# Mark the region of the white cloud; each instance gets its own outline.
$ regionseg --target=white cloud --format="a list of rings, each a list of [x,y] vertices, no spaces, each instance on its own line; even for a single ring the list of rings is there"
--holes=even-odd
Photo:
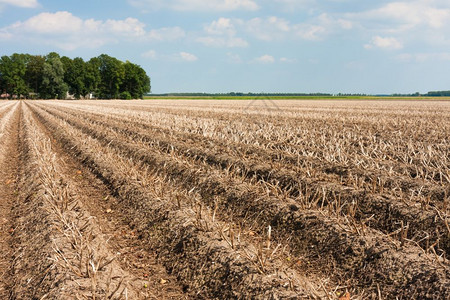
[[[204,29],[206,33],[213,35],[228,35],[233,36],[236,32],[236,30],[234,24],[233,24],[231,19],[222,17],[217,20],[212,22],[212,23],[205,26]]]
[[[188,62],[194,62],[198,60],[198,58],[196,55],[186,52],[182,52],[171,54],[158,53],[154,50],[150,50],[141,54],[142,57],[149,59],[156,60],[156,59],[166,61],[170,61],[181,62],[179,61]]]
[[[206,46],[211,47],[227,48],[242,47],[248,47],[248,42],[241,38],[236,36],[236,30],[234,22],[241,22],[237,20],[234,21],[230,19],[226,18],[220,18],[214,21],[210,24],[204,26],[204,32],[208,35],[199,37],[196,40],[196,41]]]
[[[280,62],[285,63],[296,63],[297,61],[296,59],[292,59],[284,57],[281,57],[279,60]]]
[[[414,0],[410,1],[392,1],[382,5],[375,9],[354,13],[345,14],[345,17],[359,23],[364,28],[370,30],[376,30],[380,32],[392,34],[402,34],[420,29],[441,30],[447,30],[450,25],[450,1],[436,0]]]
[[[287,20],[281,18],[275,17],[270,17],[266,18],[254,18],[248,21],[243,23],[244,30],[250,34],[258,39],[266,41],[271,41],[284,38],[290,33],[292,28],[290,24]]]
[[[411,28],[420,25],[424,25],[433,28],[442,28],[445,24],[449,22],[450,12],[450,8],[441,8],[434,6],[435,1],[425,0],[418,0],[420,1],[396,2],[391,2],[377,9],[365,13],[366,17],[377,19],[389,20],[400,23],[403,28]]]
[[[253,11],[259,9],[259,7],[254,0],[183,0],[129,0],[128,2],[134,6],[150,10],[169,9],[180,11],[203,11],[207,12],[214,11],[225,11],[246,10]]]
[[[22,22],[17,22],[9,26],[0,29],[0,36],[4,39],[16,39],[36,43],[42,43],[58,47],[67,50],[73,50],[82,47],[96,48],[108,43],[116,43],[120,41],[138,40],[141,41],[169,41],[184,37],[185,32],[179,27],[155,29],[148,31],[145,30],[145,24],[134,18],[129,18],[122,20],[114,20],[110,19],[105,21],[90,19],[84,20],[66,11],[62,11],[54,13],[42,13],[27,20]]]
[[[423,46],[429,46],[433,47],[440,46],[450,47],[450,1],[446,0],[412,0],[410,1],[401,0],[397,1],[389,1],[384,3],[378,4],[376,8],[354,13],[346,13],[339,15],[344,19],[352,22],[352,27],[362,33],[369,33],[373,36],[378,36],[377,40],[372,40],[371,43],[364,45],[365,48],[369,48],[399,49],[403,47],[403,43],[398,41],[410,44],[419,43]],[[390,40],[381,37],[389,36]]]
[[[25,8],[34,8],[38,6],[38,2],[35,0],[0,0],[0,5],[3,4],[15,6]]]
[[[326,14],[322,14],[304,23],[291,24],[289,20],[275,16],[265,17],[264,18],[258,17],[247,20],[240,19],[220,18],[204,26],[204,35],[197,38],[196,41],[207,46],[216,47],[245,47],[249,46],[247,39],[249,37],[268,42],[281,41],[288,39],[301,39],[313,41],[323,40],[323,38],[337,30],[349,30],[353,28],[353,21],[341,18],[338,19]],[[238,37],[238,35],[245,35],[245,37]]]
[[[403,48],[403,44],[395,38],[393,37],[387,37],[375,36],[370,43],[363,46],[367,49],[371,49],[375,47],[377,48],[386,49],[393,49],[391,50],[399,49]]]
[[[227,53],[228,62],[235,63],[242,63],[242,59],[241,58],[238,54],[232,53],[228,52],[230,53]]]
[[[142,57],[151,59],[155,59],[157,58],[157,54],[155,50],[150,50],[148,51],[147,51],[141,54]]]
[[[117,34],[128,36],[142,37],[146,35],[146,32],[144,28],[145,24],[134,18],[128,18],[124,20],[107,20],[104,25],[105,28],[114,33]]]
[[[308,24],[302,24],[295,26],[295,35],[305,40],[312,40],[310,41],[316,40],[320,40],[322,36],[322,35],[326,33],[326,29],[324,26]]]
[[[351,20],[343,19],[337,19],[327,14],[322,14],[303,23],[290,24],[292,23],[287,20],[279,17],[255,18],[248,21],[241,21],[241,28],[249,34],[258,39],[270,42],[271,41],[275,41],[293,38],[298,38],[313,41],[321,40],[328,35],[340,29],[348,30],[353,28],[353,23]]]
[[[182,28],[178,27],[163,27],[165,28],[156,29],[152,29],[152,30],[148,32],[146,38],[152,41],[172,41],[183,38],[187,35],[186,34],[185,32]]]
[[[0,39],[3,40],[8,40],[12,38],[13,36],[12,34],[7,31],[3,29],[0,29]]]
[[[273,56],[266,54],[267,55],[263,55],[254,59],[254,62],[266,64],[270,64],[275,62],[275,58]]]
[[[174,57],[177,58],[178,58],[184,61],[191,62],[197,61],[198,59],[198,57],[193,54],[185,52],[180,52]]]
[[[54,13],[42,13],[36,16],[32,17],[24,22],[18,22],[9,27],[14,30],[19,31],[41,34],[50,34],[71,33],[75,33],[80,31],[83,25],[83,21],[79,18],[74,16],[70,13],[66,11]]]

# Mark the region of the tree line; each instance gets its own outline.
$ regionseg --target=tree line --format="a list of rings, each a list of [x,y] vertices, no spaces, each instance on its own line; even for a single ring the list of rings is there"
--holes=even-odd
[[[427,93],[426,96],[433,97],[449,97],[450,95],[450,91],[431,91]]]
[[[149,77],[141,67],[128,61],[123,62],[113,57],[103,54],[86,61],[79,57],[72,59],[65,56],[61,56],[54,51],[44,56],[14,53],[10,56],[2,56],[0,60],[0,95],[5,98],[65,99],[71,97],[78,99],[92,96],[102,99],[141,99],[145,94],[150,92],[151,86]]]

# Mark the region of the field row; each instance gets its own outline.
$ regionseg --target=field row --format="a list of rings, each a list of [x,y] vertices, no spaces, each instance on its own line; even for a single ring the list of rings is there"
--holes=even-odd
[[[340,107],[332,110],[329,103],[305,105],[295,103],[284,112],[259,104],[193,102],[191,106],[173,101],[174,109],[164,102],[73,102],[31,101],[0,104],[0,124],[4,124],[10,147],[2,147],[3,162],[14,149],[22,154],[18,158],[17,205],[11,208],[13,233],[4,245],[21,254],[10,258],[9,287],[17,299],[36,297],[62,298],[70,294],[80,298],[129,297],[134,299],[187,298],[219,299],[228,298],[282,299],[295,298],[317,299],[450,298],[450,266],[446,258],[450,250],[449,201],[448,163],[435,155],[448,155],[449,143],[445,137],[437,144],[438,130],[426,140],[411,135],[409,147],[384,147],[380,152],[423,151],[429,142],[433,153],[415,153],[413,160],[401,161],[390,154],[383,158],[363,154],[369,148],[404,143],[404,137],[381,132],[379,140],[366,131],[377,127],[375,113],[387,112],[380,104],[373,104],[377,109],[368,111],[354,103],[338,103]],[[334,142],[349,156],[359,156],[356,160],[325,159],[324,154]],[[425,123],[412,108],[407,123],[418,127]],[[400,170],[411,166],[431,172],[417,177]],[[436,112],[431,108],[425,111],[431,116],[447,118],[449,110]],[[314,155],[291,150],[308,148]],[[23,289],[26,278],[34,289]],[[314,143],[298,142],[304,139],[316,139]],[[142,257],[154,257],[155,261],[142,261]],[[355,163],[363,157],[371,163]],[[393,165],[391,171],[384,168],[389,162]],[[289,139],[285,131],[296,132]],[[348,118],[332,117],[333,112]],[[351,145],[359,139],[364,145]],[[398,109],[398,117],[406,112]],[[387,118],[386,125],[396,118]],[[36,261],[35,256],[48,258]],[[301,115],[307,109],[311,115]]]
[[[116,153],[138,162],[156,173],[158,177],[169,181],[188,192],[193,188],[198,194],[200,206],[215,213],[215,221],[233,222],[243,231],[247,230],[263,241],[269,224],[275,233],[271,238],[289,253],[288,257],[296,257],[305,262],[301,267],[295,266],[298,272],[332,274],[329,279],[337,286],[343,285],[364,286],[365,290],[370,289],[359,282],[361,278],[384,277],[391,266],[383,262],[388,257],[396,257],[395,253],[405,253],[407,247],[418,256],[432,251],[432,260],[440,266],[442,258],[437,257],[449,246],[445,215],[440,216],[434,209],[422,211],[395,199],[371,194],[362,199],[367,192],[349,191],[340,185],[324,181],[298,181],[298,172],[285,180],[289,183],[284,186],[274,186],[273,180],[264,176],[264,170],[257,161],[248,163],[246,158],[240,160],[241,165],[232,168],[214,161],[214,152],[207,158],[199,159],[199,153],[193,156],[185,155],[176,149],[177,140],[166,138],[166,145],[157,139],[157,130],[146,135],[133,125],[133,130],[123,132],[119,122],[104,121],[103,126],[96,117],[55,110],[46,104],[38,113],[45,120],[62,121],[86,135],[113,149]],[[380,253],[389,253],[366,266],[368,249]],[[411,261],[398,262],[397,272],[416,271]],[[283,175],[283,167],[277,175],[279,165],[275,165],[272,169],[266,170],[265,174],[273,174],[274,180],[280,182]],[[288,185],[297,186],[297,192],[292,192]],[[379,213],[370,219],[370,211]],[[419,242],[424,250],[415,249]],[[371,287],[374,291],[377,286],[372,283]],[[363,290],[355,288],[355,294]],[[184,148],[195,150],[191,145]],[[310,245],[318,248],[311,251]],[[384,281],[381,286],[389,286]],[[230,153],[229,158],[236,157]],[[434,230],[433,225],[440,230]],[[348,257],[350,251],[352,259]],[[232,162],[228,165],[237,165]]]
[[[426,250],[431,244],[438,253],[447,252],[450,248],[448,221],[446,217],[448,210],[447,204],[450,185],[442,186],[426,182],[419,182],[397,177],[383,179],[382,175],[366,177],[366,182],[359,186],[349,179],[347,168],[323,164],[314,168],[297,167],[293,170],[287,163],[274,162],[267,164],[272,154],[261,151],[251,157],[240,158],[239,154],[233,151],[236,147],[231,149],[211,142],[197,143],[206,146],[200,147],[196,146],[196,142],[186,142],[187,138],[176,138],[161,134],[155,129],[150,133],[151,128],[139,128],[139,124],[125,123],[103,116],[92,117],[84,113],[63,113],[53,110],[54,114],[83,130],[91,133],[107,142],[118,137],[145,144],[137,147],[141,149],[147,148],[152,152],[157,151],[161,158],[159,164],[164,165],[171,161],[177,165],[176,169],[185,171],[175,173],[178,179],[186,177],[191,164],[203,163],[213,167],[203,167],[202,175],[210,181],[217,173],[218,180],[210,186],[229,185],[230,175],[235,177],[238,186],[242,176],[252,185],[260,186],[260,190],[265,190],[268,183],[273,195],[293,198],[304,208],[324,209],[331,210],[336,214],[355,218],[366,226],[372,227],[389,234],[398,230],[402,222],[408,227],[410,240],[417,241]],[[340,173],[339,177],[329,175],[328,168],[333,168]],[[223,194],[232,193],[233,187],[222,186]],[[122,148],[127,148],[119,142],[114,142],[108,145],[118,144]],[[200,175],[190,175],[189,178],[196,178]],[[180,164],[184,160],[188,161],[186,165]],[[397,191],[398,185],[404,188]],[[199,172],[190,170],[194,174]],[[201,178],[194,181],[201,182]],[[152,156],[153,161],[158,160]]]
[[[296,118],[289,118],[283,113],[266,116],[249,114],[244,112],[228,113],[214,110],[202,111],[167,108],[141,108],[129,107],[111,108],[103,104],[102,109],[94,108],[105,114],[126,118],[132,116],[133,120],[140,120],[146,124],[153,124],[170,132],[181,132],[198,135],[223,141],[225,143],[234,142],[274,150],[282,156],[288,154],[315,161],[344,165],[352,168],[381,170],[388,175],[405,175],[409,177],[435,181],[441,184],[450,182],[449,171],[450,163],[446,154],[450,151],[446,132],[450,130],[448,116],[439,113],[424,121],[422,116],[407,118],[400,116],[384,117],[387,122],[378,122],[379,115],[373,116],[336,114],[329,111],[322,113],[298,113]],[[84,111],[92,112],[92,107],[85,105],[75,105]]]

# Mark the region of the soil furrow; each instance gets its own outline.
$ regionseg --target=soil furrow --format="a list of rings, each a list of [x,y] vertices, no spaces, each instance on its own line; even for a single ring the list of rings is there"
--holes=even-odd
[[[11,266],[15,249],[11,236],[14,234],[15,228],[12,208],[17,198],[17,184],[19,177],[19,164],[20,148],[19,144],[20,114],[20,108],[19,104],[12,104],[16,106],[12,109],[10,118],[6,119],[5,112],[1,120],[0,135],[0,223],[0,299],[11,299],[15,296],[12,292],[12,287],[14,284]],[[11,104],[8,109],[12,108]]]
[[[420,179],[411,179],[401,176],[394,176],[380,172],[374,172],[330,163],[326,164],[310,158],[289,156],[280,156],[279,152],[268,150],[255,149],[250,146],[230,143],[224,144],[217,140],[201,139],[197,136],[181,135],[155,127],[129,120],[126,124],[122,120],[107,116],[100,116],[91,112],[82,114],[78,112],[75,117],[86,119],[95,124],[109,128],[133,138],[146,142],[167,152],[177,151],[182,155],[194,158],[212,165],[219,166],[223,169],[232,169],[237,170],[244,176],[251,177],[256,176],[261,179],[275,181],[284,189],[289,189],[296,186],[296,178],[309,176],[313,173],[315,178],[332,182],[339,181],[348,186],[369,189],[371,193],[380,193],[389,194],[395,197],[402,196],[406,193],[410,201],[415,201],[421,204],[436,206],[440,210],[446,205],[446,195],[450,195],[450,185],[445,186],[433,184]],[[258,170],[252,170],[254,166],[261,166]],[[294,187],[291,193],[298,193]],[[244,160],[236,158],[244,156]],[[204,148],[197,147],[200,143]],[[282,173],[281,177],[275,175]],[[294,167],[299,165],[303,167]]]
[[[121,266],[125,270],[129,270],[142,284],[138,287],[143,290],[141,293],[142,299],[188,299],[189,295],[185,294],[175,278],[169,275],[163,266],[157,263],[155,253],[149,250],[145,242],[139,239],[135,229],[130,228],[126,223],[126,218],[124,217],[117,199],[112,195],[107,187],[84,166],[63,150],[63,148],[57,140],[53,140],[52,148],[64,162],[62,166],[61,172],[65,178],[70,178],[71,186],[73,192],[77,193],[77,198],[88,211],[91,216],[95,217],[98,228],[108,240],[108,245],[111,249],[113,253],[121,253],[114,258]],[[35,124],[44,132],[51,134],[36,119]]]
[[[196,158],[211,164],[220,166],[224,169],[230,168],[239,169],[248,176],[252,176],[256,173],[249,169],[236,157],[245,157],[246,165],[252,164],[261,165],[261,161],[270,161],[270,169],[276,169],[282,173],[284,168],[287,171],[294,172],[301,176],[301,173],[309,174],[314,173],[314,177],[323,177],[328,181],[340,181],[346,185],[367,188],[381,192],[398,194],[398,190],[407,194],[414,200],[436,206],[438,208],[442,208],[445,196],[450,194],[450,185],[444,186],[425,181],[419,178],[412,179],[408,176],[394,176],[385,172],[367,170],[331,163],[326,164],[310,157],[289,155],[267,149],[260,149],[253,146],[227,142],[191,134],[183,134],[151,125],[136,121],[130,118],[124,123],[124,118],[116,117],[109,115],[91,112],[84,112],[72,109],[66,109],[66,112],[93,123],[107,127],[119,132],[159,147],[166,151],[178,151],[184,155]],[[267,177],[274,172],[267,172],[262,176]],[[197,145],[203,145],[202,149]],[[281,180],[281,184],[287,180]]]
[[[51,101],[0,101],[0,299],[353,299],[450,299],[450,263],[447,259],[450,249],[450,185],[450,101],[230,101],[162,100],[140,101]]]
[[[303,155],[298,153],[294,154],[290,154],[283,151],[275,150],[268,148],[264,149],[257,146],[230,142],[230,140],[226,140],[202,136],[195,133],[177,133],[178,128],[162,128],[157,125],[152,125],[143,121],[138,121],[133,118],[128,118],[124,114],[115,116],[110,113],[102,115],[100,112],[82,111],[86,114],[102,117],[107,120],[121,122],[125,119],[127,119],[128,128],[133,127],[133,130],[140,126],[144,131],[151,130],[161,134],[175,137],[179,140],[185,142],[191,140],[195,144],[202,144],[206,147],[210,144],[223,149],[232,149],[237,153],[236,156],[255,157],[268,161],[279,162],[285,165],[307,167],[315,172],[319,171],[336,176],[337,180],[342,179],[346,182],[358,185],[365,182],[368,185],[375,185],[387,190],[394,189],[413,196],[415,194],[420,195],[430,201],[436,201],[436,206],[440,206],[445,194],[450,188],[450,184],[442,185],[438,172],[432,176],[437,178],[438,182],[422,180],[422,175],[428,171],[421,169],[416,166],[405,169],[399,173],[393,173],[394,170],[390,167],[383,170],[372,171],[365,168],[363,169],[357,166],[347,163],[334,163],[329,161],[325,164],[321,159]],[[73,111],[72,106],[67,110]],[[222,152],[224,150],[215,149]]]
[[[36,128],[29,118],[29,113],[24,109],[23,114],[24,125],[23,130],[24,136],[22,164],[23,169],[18,200],[15,204],[14,211],[16,225],[13,237],[14,243],[17,248],[12,265],[14,280],[12,291],[15,299],[54,299],[81,298],[94,299],[103,298],[118,299],[127,295],[135,299],[146,299],[146,295],[141,293],[142,286],[140,282],[122,270],[114,260],[116,255],[107,250],[106,240],[97,229],[95,223],[77,199],[77,195],[72,188],[70,180],[61,176],[60,163],[51,148],[50,141],[40,132]]]
[[[273,213],[282,212],[277,217],[284,221],[271,221],[273,225],[284,224],[280,227],[291,229],[292,224],[298,224],[294,228],[300,239],[296,244],[315,245],[321,245],[317,248],[322,252],[329,253],[325,261],[318,260],[322,263],[332,260],[336,262],[335,269],[341,262],[349,262],[349,266],[343,266],[347,272],[354,272],[354,278],[367,278],[365,271],[370,270],[370,278],[376,282],[370,282],[369,287],[374,288],[372,284],[377,283],[376,280],[381,280],[384,286],[391,286],[391,290],[387,287],[386,291],[390,296],[399,295],[403,296],[410,295],[416,296],[420,295],[425,296],[429,294],[428,287],[415,286],[415,282],[424,282],[427,272],[436,272],[440,273],[438,281],[432,283],[438,293],[447,293],[446,289],[438,286],[446,283],[448,277],[446,268],[438,272],[435,265],[427,271],[417,266],[427,265],[431,263],[426,254],[421,255],[421,251],[414,247],[407,247],[403,245],[402,251],[411,255],[402,256],[390,240],[368,229],[362,232],[372,238],[358,236],[354,233],[349,236],[347,232],[354,232],[349,224],[344,235],[340,226],[333,225],[332,221],[328,220],[319,213],[299,211],[292,212],[292,205],[283,205],[274,211],[275,206],[273,201],[262,202],[254,210],[261,211],[261,206],[270,211],[269,218],[274,219]],[[386,281],[386,270],[393,277],[396,271],[406,275],[409,279],[403,282],[396,281],[392,283]],[[335,241],[339,245],[344,245],[344,249],[331,248],[327,242],[333,241],[332,236],[340,236],[341,240]],[[315,224],[321,228],[325,228],[325,238],[318,230],[316,235],[308,230]],[[405,291],[398,287],[414,284],[414,288]],[[145,154],[140,154],[134,158],[140,161],[145,159]],[[314,220],[312,224],[306,221],[311,214]],[[112,146],[116,141],[112,139],[106,139]],[[345,256],[350,252],[350,256],[356,255],[356,260]],[[415,253],[419,257],[412,260],[411,256]],[[124,151],[130,146],[124,146],[122,150]],[[395,263],[391,269],[392,258]],[[146,159],[154,161],[151,157]],[[233,206],[233,211],[238,208]],[[358,251],[355,247],[361,247]],[[253,209],[247,207],[248,211]],[[335,228],[333,232],[330,227]]]
[[[194,111],[185,111],[183,115],[172,113],[173,118],[180,118],[173,128],[181,128],[188,132],[199,132],[206,135],[219,137],[229,140],[237,139],[241,142],[247,144],[258,144],[276,151],[298,155],[304,153],[309,154],[313,153],[316,158],[330,161],[337,160],[354,167],[363,164],[369,165],[412,177],[423,176],[427,179],[441,183],[442,179],[449,183],[450,178],[442,178],[436,165],[441,166],[443,162],[441,158],[450,150],[445,141],[446,136],[441,134],[431,135],[431,139],[437,136],[436,140],[430,140],[430,135],[427,134],[433,127],[428,130],[422,127],[428,126],[429,121],[412,124],[411,128],[404,124],[408,120],[402,119],[400,123],[395,123],[388,127],[385,123],[380,124],[381,128],[367,128],[356,123],[354,115],[348,118],[351,123],[349,128],[345,127],[342,122],[336,123],[337,117],[333,114],[325,114],[321,118],[310,120],[302,116],[298,121],[298,132],[293,128],[289,127],[283,130],[287,123],[287,119],[268,116],[270,119],[257,119],[258,115],[252,116],[239,116],[235,121],[231,115],[220,122],[213,118],[218,114],[211,111],[206,112],[213,115],[206,119]],[[421,148],[415,149],[409,138],[410,134],[418,135],[419,128],[423,134],[414,142]],[[330,150],[340,150],[339,155],[329,158]],[[430,143],[432,143],[434,151],[439,150],[436,154],[428,155]],[[158,120],[165,119],[171,120],[170,115],[165,118],[158,110]],[[429,161],[425,164],[421,163],[423,154],[427,156]],[[314,127],[321,130],[311,130],[310,122],[314,123]],[[387,132],[394,132],[393,136],[383,136]],[[326,147],[317,147],[318,140]],[[369,124],[378,126],[376,121],[372,120]],[[447,158],[445,166],[449,168],[450,163]],[[445,115],[437,116],[444,121]],[[140,111],[136,113],[145,118]],[[309,130],[302,130],[305,126]],[[421,142],[428,140],[428,144]],[[155,113],[154,108],[150,112]]]
[[[176,199],[168,199],[160,195],[152,195],[149,191],[152,185],[146,181],[146,176],[142,177],[132,171],[130,165],[126,167],[129,176],[123,177],[120,165],[116,158],[114,165],[109,164],[111,160],[106,157],[106,151],[101,155],[92,148],[74,144],[75,130],[66,128],[64,122],[54,123],[37,114],[59,140],[63,141],[71,151],[93,169],[100,176],[109,182],[113,190],[120,196],[127,207],[132,218],[137,218],[152,226],[144,231],[148,234],[156,234],[161,259],[191,289],[198,290],[199,295],[206,297],[233,297],[242,298],[244,294],[266,299],[290,297],[302,295],[308,298],[311,292],[305,291],[305,280],[301,280],[288,269],[275,267],[279,262],[264,259],[264,263],[258,262],[258,248],[243,241],[237,245],[223,237],[225,225],[217,220],[206,211],[196,211],[192,209],[197,205],[190,200],[187,194],[182,202],[189,204],[176,206]],[[79,136],[77,140],[88,140]]]
[[[282,189],[280,193],[287,192],[291,197],[302,198],[301,202],[314,203],[316,207],[329,209],[356,219],[368,226],[389,233],[395,232],[406,226],[408,230],[408,235],[400,238],[407,238],[414,241],[419,241],[419,245],[428,251],[431,244],[437,252],[444,251],[448,254],[450,250],[450,240],[447,215],[433,209],[426,209],[423,205],[415,206],[385,195],[379,195],[375,192],[347,187],[336,184],[301,178],[296,174],[262,165],[248,165],[244,161],[231,158],[235,163],[233,168],[229,167],[225,169],[237,169],[240,174],[248,178],[255,177]],[[70,115],[63,115],[58,112],[52,111],[53,114],[65,119],[71,124],[109,145],[117,147],[138,159],[146,162],[177,180],[191,179],[184,184],[189,187],[193,183],[203,188],[206,197],[225,193],[225,197],[235,194],[243,194],[238,190],[234,192],[227,179],[221,179],[219,174],[205,170],[202,173],[206,180],[199,176],[197,171],[190,171],[189,167],[175,161],[169,157],[142,154],[143,147],[141,143],[133,144],[134,140],[141,141],[146,139],[141,135],[136,135],[131,132],[126,136],[111,130],[109,126],[99,127],[92,123],[87,124]],[[257,193],[247,192],[245,198],[249,201],[257,197]],[[210,162],[216,158],[212,154],[208,156]],[[216,160],[216,164],[221,166],[222,162]],[[193,148],[192,153],[197,153]],[[154,152],[151,148],[147,150]],[[237,186],[238,182],[232,185]],[[169,163],[170,167],[166,167]]]

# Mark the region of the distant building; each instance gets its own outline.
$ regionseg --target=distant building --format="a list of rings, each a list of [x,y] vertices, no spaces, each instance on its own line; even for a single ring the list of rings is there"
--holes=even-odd
[[[70,92],[66,92],[66,96],[65,99],[70,100],[75,100],[75,96],[74,95],[69,93]]]
[[[30,100],[31,99],[37,99],[39,98],[39,94],[38,93],[30,92],[28,96]]]

